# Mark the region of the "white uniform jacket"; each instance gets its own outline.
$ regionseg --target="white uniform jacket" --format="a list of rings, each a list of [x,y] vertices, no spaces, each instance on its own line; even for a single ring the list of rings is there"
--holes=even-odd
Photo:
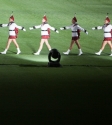
[[[102,29],[103,29],[104,33],[104,37],[107,38],[108,38],[112,37],[112,25],[110,24],[105,24],[102,26],[98,26],[94,28],[99,30]]]
[[[7,24],[2,24],[2,27],[8,27],[9,29],[9,36],[16,36],[15,29],[16,28],[23,30],[25,28],[21,26],[18,26],[16,23],[12,22],[11,22]]]
[[[40,24],[42,25],[34,26],[32,27],[35,29],[39,29],[40,27],[41,31],[41,35],[43,36],[44,35],[49,35],[49,33],[48,29],[50,29],[54,31],[55,31],[57,30],[53,27],[52,27],[48,24]]]
[[[85,29],[80,26],[77,24],[73,24],[69,26],[64,27],[66,28],[64,29],[71,29],[72,33],[72,37],[78,37],[78,31],[84,31],[85,33]]]

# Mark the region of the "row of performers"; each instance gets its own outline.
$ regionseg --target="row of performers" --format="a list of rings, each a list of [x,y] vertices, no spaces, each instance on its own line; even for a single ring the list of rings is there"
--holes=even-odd
[[[30,30],[37,29],[41,28],[41,38],[40,45],[38,51],[33,54],[35,55],[39,55],[43,47],[44,42],[48,48],[49,52],[51,49],[51,47],[48,41],[48,40],[50,36],[50,30],[52,30],[56,32],[57,33],[59,33],[59,31],[55,28],[51,26],[48,24],[46,15],[44,15],[42,19],[42,24],[35,26],[29,27]],[[79,56],[83,54],[79,41],[80,37],[80,31],[82,31],[86,33],[87,34],[88,34],[87,30],[86,30],[80,26],[79,25],[77,22],[77,19],[75,15],[72,19],[72,24],[69,26],[61,27],[60,30],[62,30],[71,29],[72,35],[70,46],[66,52],[62,52],[67,55],[70,53],[70,52],[75,42],[77,46],[79,51]],[[24,27],[20,26],[19,26],[14,22],[14,18],[13,14],[12,14],[9,19],[9,23],[7,24],[0,24],[0,27],[8,27],[9,29],[9,35],[7,44],[5,50],[0,54],[6,54],[9,48],[11,42],[13,42],[15,45],[17,49],[17,55],[21,53],[21,51],[18,44],[16,40],[18,32],[18,29],[25,31],[27,30]],[[101,29],[104,31],[104,37],[101,48],[100,48],[99,52],[95,53],[96,55],[100,55],[101,53],[104,49],[106,44],[108,44],[110,47],[110,56],[112,56],[112,26],[110,23],[110,20],[108,16],[107,15],[104,21],[104,25],[102,26],[93,27],[92,29],[94,30]]]

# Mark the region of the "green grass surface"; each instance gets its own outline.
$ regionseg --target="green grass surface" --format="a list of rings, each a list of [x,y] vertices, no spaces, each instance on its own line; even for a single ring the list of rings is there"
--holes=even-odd
[[[107,11],[111,20],[112,18],[112,4],[111,0],[106,1],[102,0],[61,0],[57,1],[49,0],[29,0],[25,1],[21,0],[1,0],[0,3],[1,10],[0,15],[0,24],[7,23],[10,15],[13,10],[14,12],[15,22],[19,25],[24,26],[27,32],[19,31],[19,35],[17,41],[19,44],[22,52],[20,55],[16,55],[16,49],[12,42],[6,55],[0,55],[0,121],[0,125],[6,125],[10,124],[17,125],[24,125],[28,124],[33,125],[46,125],[50,124],[55,125],[88,125],[95,125],[99,123],[104,123],[108,125],[110,124],[112,107],[111,106],[111,98],[112,94],[111,90],[112,86],[112,57],[109,56],[110,52],[110,48],[107,45],[101,56],[96,56],[94,53],[100,49],[103,38],[103,31],[94,31],[90,29],[95,26],[102,25],[104,21]],[[53,48],[57,48],[61,54],[61,62],[62,67],[56,68],[48,67],[48,51],[45,44],[39,56],[34,56],[33,53],[38,49],[40,41],[40,30],[34,30],[30,31],[29,28],[30,26],[37,25],[41,24],[41,20],[45,12],[47,13],[48,21],[50,25],[58,29],[60,33],[58,34],[52,31],[51,32],[51,37],[49,41],[52,47]],[[60,32],[59,28],[63,26],[67,26],[71,24],[71,20],[75,14],[73,13],[77,13],[78,23],[90,33],[87,35],[81,31],[81,36],[80,41],[81,47],[84,53],[82,56],[77,56],[78,52],[76,45],[75,44],[71,52],[68,56],[62,54],[62,52],[67,50],[69,46],[71,37],[71,30],[61,31]],[[8,28],[0,28],[0,51],[4,50],[6,45],[8,34]]]

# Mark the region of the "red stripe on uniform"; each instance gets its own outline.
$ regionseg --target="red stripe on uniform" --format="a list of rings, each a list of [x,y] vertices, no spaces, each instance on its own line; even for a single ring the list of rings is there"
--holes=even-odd
[[[9,36],[8,39],[16,39],[18,37],[16,36]]]
[[[41,38],[44,39],[49,39],[49,35],[42,35]]]
[[[110,37],[106,37],[106,39],[105,37],[103,41],[112,41],[112,38]]]

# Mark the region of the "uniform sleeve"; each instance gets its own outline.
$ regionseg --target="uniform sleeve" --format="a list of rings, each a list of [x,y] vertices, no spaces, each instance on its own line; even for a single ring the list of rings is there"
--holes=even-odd
[[[35,26],[29,27],[30,30],[37,29],[41,28],[41,25],[39,25]]]
[[[34,29],[38,29],[41,28],[41,25],[36,25],[38,26],[33,26],[29,28],[30,30]]]
[[[87,30],[86,30],[80,26],[78,25],[77,24],[78,29],[86,33],[87,34],[88,34]]]
[[[48,24],[48,28],[58,33],[59,31],[55,28],[51,26]]]
[[[104,28],[102,26],[98,26],[97,29],[99,30]]]
[[[77,24],[78,29],[82,31],[86,30],[85,29],[78,25]]]
[[[70,26],[66,26],[65,29],[70,29],[72,27]]]
[[[16,24],[15,23],[15,27],[21,30],[25,30],[25,28],[21,26],[19,26]]]
[[[41,28],[41,25],[37,25],[39,26],[34,26],[33,25],[34,29],[38,29]]]
[[[7,24],[0,24],[0,27],[7,27],[9,25]]]
[[[65,27],[61,27],[60,30],[64,30],[69,29],[72,27],[70,26],[63,26]]]
[[[94,30],[98,30],[103,29],[103,26],[98,26],[91,28]]]
[[[111,28],[112,30],[112,26],[111,24]]]

